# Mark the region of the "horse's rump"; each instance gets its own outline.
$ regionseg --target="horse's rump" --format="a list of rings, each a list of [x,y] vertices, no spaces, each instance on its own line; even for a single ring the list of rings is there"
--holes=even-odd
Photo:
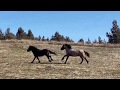
[[[56,53],[49,50],[48,50],[51,54],[58,55]]]

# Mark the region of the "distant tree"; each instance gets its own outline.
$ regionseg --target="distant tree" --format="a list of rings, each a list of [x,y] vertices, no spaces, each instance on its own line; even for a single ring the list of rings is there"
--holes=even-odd
[[[60,32],[55,32],[55,37],[54,35],[55,40],[60,41],[61,37],[62,36],[58,33]]]
[[[28,33],[27,35],[28,39],[32,39],[33,41],[34,37],[34,36],[31,30],[29,28]]]
[[[107,43],[105,39],[104,39],[103,43],[106,44]]]
[[[11,34],[10,33],[10,28],[7,28],[6,32],[4,33],[7,35]]]
[[[60,36],[59,32],[55,32],[55,34],[51,36],[51,39],[49,40],[61,41],[61,34]]]
[[[16,34],[17,39],[22,39],[23,37],[24,30],[20,27],[19,29],[18,27],[18,30]]]
[[[70,42],[71,41],[69,37],[67,35],[65,39],[66,42]]]
[[[96,39],[92,42],[94,43],[98,43]]]
[[[114,44],[114,40],[112,34],[107,32],[106,35],[108,38],[108,42],[112,44],[113,42]]]
[[[70,42],[74,42],[75,41],[71,39]]]
[[[117,26],[117,21],[115,19],[112,23],[113,25],[111,31],[111,33],[108,33],[107,31],[106,35],[108,38],[108,42],[111,43],[116,43],[114,44],[120,43],[120,29],[118,25]]]
[[[45,36],[43,36],[42,39],[42,41],[45,41]]]
[[[49,42],[49,38],[45,39]]]
[[[10,28],[7,28],[6,32],[5,33],[5,39],[15,39],[15,35],[11,32],[10,33]]]
[[[22,35],[22,39],[28,39],[28,35],[27,37],[28,34],[25,32],[23,32]]]
[[[53,40],[55,40],[54,36],[52,34],[50,41]]]
[[[41,41],[41,36],[39,34],[39,41]]]
[[[88,40],[86,42],[87,44],[91,44],[91,41],[88,37]]]
[[[61,41],[65,41],[65,39],[63,35],[61,35],[60,40]]]
[[[75,42],[67,36],[65,37],[58,32],[54,32],[56,33],[50,37],[52,38],[49,40],[60,41],[73,42]]]
[[[84,43],[84,41],[82,37],[80,40],[77,41],[80,42]]]
[[[98,43],[101,44],[102,44],[102,40],[100,36],[98,38]]]
[[[1,27],[0,29],[0,40],[4,40],[5,39],[4,36],[4,32],[3,34]]]

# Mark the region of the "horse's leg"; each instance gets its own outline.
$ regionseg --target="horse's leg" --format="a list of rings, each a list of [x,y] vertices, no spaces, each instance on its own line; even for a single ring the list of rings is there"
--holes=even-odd
[[[49,61],[50,62],[52,61],[49,59],[49,55],[46,55]]]
[[[69,57],[68,55],[64,64],[66,64],[67,61]]]
[[[80,56],[80,57],[82,60],[80,63],[81,65],[83,61],[83,58]]]
[[[33,61],[30,63],[33,63],[36,57],[34,57]]]
[[[38,57],[37,58],[40,64],[40,61]]]
[[[62,60],[68,55],[64,55],[62,59],[60,60]]]
[[[52,58],[49,54],[49,56],[52,62],[54,60]]]
[[[90,62],[86,59],[86,57],[83,58],[86,60],[87,64]]]

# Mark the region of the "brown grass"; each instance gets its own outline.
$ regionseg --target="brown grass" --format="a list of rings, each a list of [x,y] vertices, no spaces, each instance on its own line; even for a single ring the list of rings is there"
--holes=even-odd
[[[72,47],[78,49],[83,49],[89,52],[91,56],[89,59],[88,57],[89,63],[88,65],[84,60],[83,64],[79,64],[81,60],[79,57],[70,57],[68,60],[67,64],[64,64],[64,61],[61,61],[61,59],[65,53],[65,51],[61,51],[60,49],[63,43],[66,43],[64,42],[57,42],[59,43],[52,42],[48,42],[33,41],[27,40],[7,40],[3,41],[0,41],[0,79],[24,79],[22,78],[29,79],[120,79],[120,49],[119,47],[120,45],[111,45],[107,46],[103,45],[102,46],[96,45],[82,45],[71,43]],[[34,58],[31,52],[28,52],[26,51],[29,45],[33,45],[39,48],[40,49],[47,48],[57,53],[57,56],[53,55],[52,54],[52,59],[53,57],[54,61],[50,63],[45,56],[39,58],[41,61],[41,65],[39,62],[38,64],[37,58],[33,64],[30,63],[33,59]]]

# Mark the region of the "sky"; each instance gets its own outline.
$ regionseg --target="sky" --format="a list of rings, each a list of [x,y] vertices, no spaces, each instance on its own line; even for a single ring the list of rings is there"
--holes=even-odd
[[[104,39],[108,42],[108,38],[106,36],[106,32],[112,32],[110,31],[113,25],[112,24],[113,20],[117,20],[117,23],[119,27],[120,25],[120,11],[0,11],[0,27],[2,30],[2,32],[5,32],[7,28],[10,28],[10,31],[15,34],[18,30],[19,27],[23,27],[21,28],[27,33],[29,29],[31,29],[34,36],[37,37],[40,35],[41,37],[44,36],[46,37],[44,38],[51,38],[51,36],[55,34],[56,31],[60,33],[61,35],[68,36],[73,40],[76,42],[78,42],[78,40],[82,38],[86,41],[88,40],[88,38],[92,41],[94,41],[96,39],[98,40],[99,35],[103,41]]]

